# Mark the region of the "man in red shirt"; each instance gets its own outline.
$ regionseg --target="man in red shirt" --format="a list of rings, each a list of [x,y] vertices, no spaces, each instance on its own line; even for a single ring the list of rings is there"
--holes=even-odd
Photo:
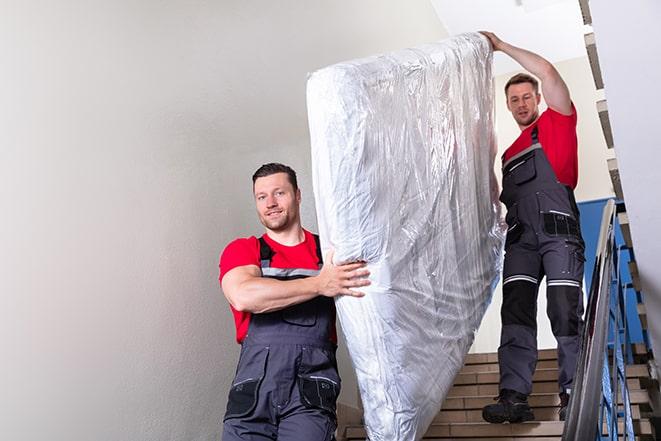
[[[368,285],[366,264],[362,262],[333,265],[331,252],[323,265],[317,236],[302,228],[299,214],[301,195],[294,170],[282,164],[272,163],[261,166],[253,176],[253,189],[258,216],[266,231],[263,236],[238,239],[227,245],[220,258],[220,283],[234,315],[238,341],[242,346],[236,374],[229,395],[223,434],[224,441],[277,440],[283,441],[294,440],[328,441],[333,439],[336,426],[336,399],[341,388],[335,357],[336,339],[334,297],[341,295],[362,296],[356,289]]]
[[[519,422],[535,419],[526,397],[532,392],[532,378],[537,363],[536,319],[538,286],[546,276],[548,313],[558,345],[560,419],[564,421],[576,367],[583,310],[582,292],[584,245],[580,230],[579,215],[573,192],[577,182],[577,160],[576,111],[565,83],[552,64],[538,55],[504,42],[492,33],[482,32],[490,41],[495,51],[499,50],[510,56],[527,70],[541,79],[543,92],[548,108],[540,115],[538,106],[541,100],[537,80],[527,74],[517,74],[505,86],[507,105],[522,133],[503,155],[503,189],[500,199],[507,207],[507,232],[503,273],[503,302],[501,312],[502,327],[501,342],[498,352],[500,379],[498,402],[483,408],[483,418],[490,423]]]

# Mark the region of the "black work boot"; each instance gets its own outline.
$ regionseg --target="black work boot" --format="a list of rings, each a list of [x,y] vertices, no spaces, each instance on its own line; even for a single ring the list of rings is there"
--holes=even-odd
[[[529,421],[534,419],[534,415],[527,401],[527,395],[508,389],[502,389],[497,399],[498,403],[485,406],[482,413],[483,419],[490,423],[504,423],[502,422],[519,423]]]
[[[566,420],[568,405],[570,397],[570,395],[566,393],[560,393],[559,396],[560,396],[560,400],[559,419],[560,421],[564,421]]]

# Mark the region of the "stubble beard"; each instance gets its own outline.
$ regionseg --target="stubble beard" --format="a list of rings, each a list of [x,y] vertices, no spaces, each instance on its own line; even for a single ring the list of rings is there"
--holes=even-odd
[[[539,111],[537,111],[533,113],[525,120],[517,120],[517,123],[522,126],[528,126],[534,122],[537,119],[539,115]]]

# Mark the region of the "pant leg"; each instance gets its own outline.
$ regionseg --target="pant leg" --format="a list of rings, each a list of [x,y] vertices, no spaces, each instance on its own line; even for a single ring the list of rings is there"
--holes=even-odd
[[[560,392],[570,392],[576,368],[579,348],[579,340],[583,325],[583,297],[582,286],[584,257],[582,244],[560,238],[555,244],[545,247],[546,251],[543,256],[544,266],[547,272],[547,311],[552,327],[553,333],[558,343],[558,360],[559,376],[558,380]]]
[[[302,405],[300,405],[279,421],[277,441],[298,441],[302,440],[311,441],[335,441],[334,435],[337,425],[335,418],[325,411],[319,409],[307,408]]]
[[[223,441],[274,441],[278,439],[277,431],[276,427],[267,421],[251,420],[240,419],[228,419],[224,422],[222,438]]]
[[[507,248],[505,258],[503,274],[503,302],[501,310],[502,329],[500,346],[498,350],[498,356],[500,372],[500,389],[509,389],[528,395],[532,392],[532,379],[537,361],[537,327],[536,323],[538,286],[543,274],[541,270],[541,257],[535,250],[515,244]]]

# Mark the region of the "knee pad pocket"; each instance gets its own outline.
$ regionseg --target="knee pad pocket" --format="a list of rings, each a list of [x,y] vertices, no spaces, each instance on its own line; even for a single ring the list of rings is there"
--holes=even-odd
[[[501,312],[501,317],[503,325],[522,325],[536,329],[537,299],[537,285],[528,281],[513,281],[504,285],[503,290],[503,302]]]
[[[557,337],[560,336],[570,336],[577,335],[579,330],[579,303],[581,300],[582,293],[580,288],[571,286],[549,286],[547,290],[548,306],[547,310],[549,318],[551,322],[553,334]]]

